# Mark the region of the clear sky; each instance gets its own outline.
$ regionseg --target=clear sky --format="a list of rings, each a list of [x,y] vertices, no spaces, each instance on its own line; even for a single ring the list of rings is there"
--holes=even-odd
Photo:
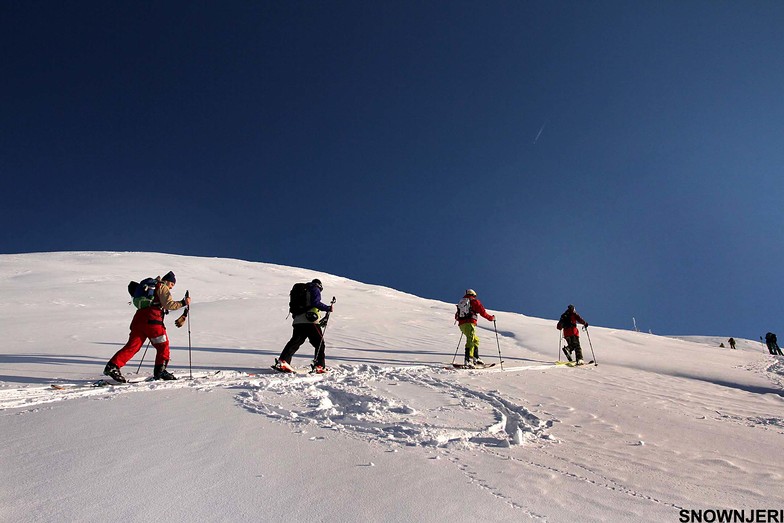
[[[64,250],[133,250],[235,258],[304,267],[456,303],[467,286],[475,289],[487,308],[556,319],[569,302],[592,324],[631,329],[634,316],[641,330],[662,334],[700,334],[755,338],[769,330],[784,334],[782,306],[784,147],[784,1],[342,1],[186,1],[141,2],[0,0],[2,209],[7,221],[0,231],[0,253]]]

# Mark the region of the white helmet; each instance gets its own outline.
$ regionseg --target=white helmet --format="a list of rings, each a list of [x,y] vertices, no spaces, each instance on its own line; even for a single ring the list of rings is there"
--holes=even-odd
[[[477,295],[475,291],[472,289],[467,289],[466,288],[465,295],[475,296]]]

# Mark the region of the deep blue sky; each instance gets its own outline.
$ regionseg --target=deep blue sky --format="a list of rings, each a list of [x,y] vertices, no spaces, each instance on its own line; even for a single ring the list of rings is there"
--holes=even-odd
[[[64,250],[134,250],[236,258],[306,267],[441,300],[457,301],[467,286],[476,289],[487,308],[555,319],[570,301],[592,324],[631,329],[633,316],[642,330],[662,334],[702,334],[754,338],[770,329],[784,334],[782,307],[784,145],[784,3],[777,1],[576,1],[141,2],[0,0],[2,210],[7,222],[0,232],[0,253]]]

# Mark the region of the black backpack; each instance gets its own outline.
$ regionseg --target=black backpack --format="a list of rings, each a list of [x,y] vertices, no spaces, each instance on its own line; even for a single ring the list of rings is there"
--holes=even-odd
[[[305,313],[311,306],[311,299],[310,284],[306,283],[296,283],[292,288],[290,292],[289,312],[293,315],[297,315]]]
[[[573,322],[571,317],[572,313],[567,310],[561,316],[559,322],[561,328],[565,328],[569,327],[574,328],[577,324]]]
[[[158,280],[155,278],[146,278],[139,282],[131,281],[128,285],[128,292],[133,299],[133,303],[137,309],[141,309],[151,305],[155,298],[155,291]]]

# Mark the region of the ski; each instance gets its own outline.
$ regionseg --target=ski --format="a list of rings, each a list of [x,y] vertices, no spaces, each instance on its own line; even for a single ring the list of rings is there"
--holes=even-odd
[[[111,386],[124,386],[155,381],[152,377],[145,377],[147,378],[130,380],[126,382],[120,382],[103,379],[86,383],[73,383],[69,384],[59,383],[54,383],[50,384],[50,387],[55,390],[67,390],[91,388],[97,388]]]
[[[558,365],[570,367],[577,367],[589,365],[594,365],[596,361],[592,360],[586,362],[582,365],[578,365],[576,362],[570,361],[560,361],[560,360],[555,362],[555,365]]]
[[[492,363],[470,367],[460,363],[452,363],[452,368],[468,370],[481,370],[490,368],[495,366],[496,362]]]
[[[97,381],[84,384],[62,384],[54,383],[50,384],[50,387],[55,390],[81,389],[82,388],[95,388],[107,386],[111,384],[107,381],[102,379]]]
[[[313,372],[309,368],[294,368],[291,371],[282,369],[276,366],[275,364],[270,367],[278,373],[285,374],[309,374]]]
[[[152,376],[141,377],[136,376],[125,382],[120,382],[108,377],[92,381],[81,383],[51,383],[50,388],[56,390],[66,390],[107,387],[126,386],[144,383],[157,382],[163,383],[172,381],[189,380],[189,376],[183,376],[175,380],[157,380]],[[214,371],[198,373],[192,379],[201,379],[219,376],[222,371]]]

